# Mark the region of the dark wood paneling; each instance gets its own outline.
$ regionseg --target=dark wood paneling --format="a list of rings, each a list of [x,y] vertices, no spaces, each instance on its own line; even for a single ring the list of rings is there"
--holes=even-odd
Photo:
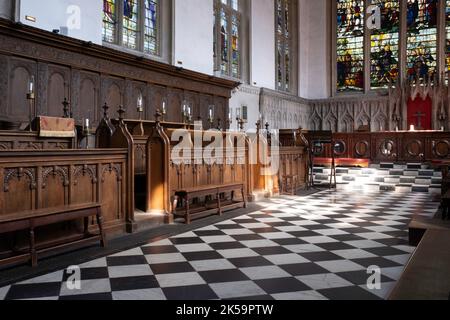
[[[367,159],[377,162],[409,162],[438,161],[450,159],[450,134],[443,132],[381,132],[379,133],[338,133],[333,135],[333,140],[337,143],[342,143],[346,146],[345,151],[341,154],[335,153],[336,158],[344,158]],[[316,156],[322,157],[331,158],[331,147],[326,145],[322,154]]]
[[[5,20],[0,19],[0,69],[5,71],[0,74],[0,121],[26,122],[28,118],[27,86],[30,76],[34,74],[37,86],[36,103],[37,115],[63,116],[62,102],[66,97],[71,103],[71,110],[79,125],[84,118],[89,118],[92,124],[97,125],[102,116],[101,106],[106,102],[111,108],[111,117],[115,119],[117,110],[120,104],[127,110],[126,119],[137,119],[136,102],[139,90],[143,93],[146,111],[142,118],[153,121],[155,109],[161,108],[163,98],[167,101],[168,114],[164,120],[172,122],[181,122],[181,102],[186,98],[193,107],[194,120],[201,115],[205,126],[208,113],[208,105],[212,102],[217,106],[216,115],[224,121],[228,112],[228,100],[238,83],[178,68],[146,59],[137,59],[132,55],[69,38],[63,38],[47,32],[25,26],[19,28]],[[212,101],[205,102],[204,96],[210,96]]]

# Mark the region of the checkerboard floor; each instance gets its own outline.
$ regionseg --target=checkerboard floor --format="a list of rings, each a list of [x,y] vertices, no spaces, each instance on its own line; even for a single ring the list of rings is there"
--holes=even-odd
[[[5,287],[0,289],[0,299],[22,299],[133,300],[145,300],[268,299],[297,300],[346,299],[385,299],[393,288],[414,249],[408,246],[408,236],[407,225],[413,215],[434,216],[439,204],[432,201],[431,195],[419,193],[351,193],[343,191],[336,192],[327,190],[305,197],[294,197],[286,196],[261,202],[262,210],[223,222],[82,264],[81,269],[81,290],[70,290],[68,284],[70,277],[67,271],[63,270]],[[378,266],[382,273],[380,290],[370,290],[366,284],[369,276],[367,270],[369,266]]]

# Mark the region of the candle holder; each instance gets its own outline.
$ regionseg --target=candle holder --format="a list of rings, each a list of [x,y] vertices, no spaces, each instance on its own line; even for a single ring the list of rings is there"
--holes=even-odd
[[[218,118],[217,121],[217,130],[220,131],[222,130],[221,122],[222,122],[220,118]]]
[[[69,109],[70,104],[67,99],[68,98],[64,98],[64,101],[62,102],[63,108],[63,118],[70,118],[71,116],[70,111],[70,107]]]
[[[229,118],[229,119],[226,120],[225,125],[225,129],[231,130],[232,121],[233,120]]]
[[[160,111],[162,123],[163,122],[165,121],[165,118],[167,114],[166,105],[164,101],[162,105],[162,110]]]
[[[35,96],[34,92],[31,92],[27,94],[26,97],[29,103],[29,131],[32,132],[32,124],[35,114]]]
[[[239,129],[242,133],[244,130],[244,125],[245,123],[243,119],[239,119],[238,123],[239,125]]]
[[[89,144],[91,133],[89,127],[89,123],[87,119],[86,123],[87,124],[83,126],[83,135],[85,138],[86,143],[85,145],[85,149],[89,149]]]

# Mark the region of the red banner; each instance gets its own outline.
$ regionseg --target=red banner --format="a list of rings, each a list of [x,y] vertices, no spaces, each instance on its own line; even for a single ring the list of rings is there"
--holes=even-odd
[[[424,100],[419,96],[414,100],[408,99],[408,117],[407,115],[408,123],[408,129],[413,124],[416,130],[432,130],[432,101],[429,96]]]

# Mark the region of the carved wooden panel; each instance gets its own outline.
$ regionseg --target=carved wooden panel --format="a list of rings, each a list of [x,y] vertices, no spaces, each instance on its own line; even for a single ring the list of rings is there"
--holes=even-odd
[[[154,115],[156,111],[156,109],[160,109],[162,112],[162,105],[165,100],[166,104],[166,108],[167,112],[169,112],[169,108],[167,95],[167,91],[165,87],[163,87],[152,84],[148,86],[148,101],[149,99],[147,106],[148,110],[147,114],[146,119],[150,120],[154,120]],[[165,119],[166,120],[170,121],[167,115]],[[177,108],[178,112],[181,108]],[[172,114],[172,112],[169,113]]]
[[[9,62],[8,57],[4,55],[0,55],[0,70],[4,70],[5,71],[0,73],[0,119],[3,120],[8,118],[9,106],[10,93],[8,88],[9,80],[8,73],[9,75]]]
[[[105,220],[109,223],[116,223],[125,217],[124,215],[122,203],[123,187],[122,168],[120,164],[111,163],[103,165],[101,171],[101,183],[102,205],[102,209]]]
[[[71,76],[70,69],[64,67],[53,65],[48,65],[47,82],[47,102],[45,115],[59,117],[64,116],[62,103],[66,97],[68,101],[70,98],[70,90]]]
[[[97,166],[84,164],[85,165],[77,165],[73,167],[72,176],[71,189],[72,187],[72,197],[71,204],[82,204],[93,203],[97,202]]]
[[[449,159],[450,157],[450,139],[440,138],[431,141],[430,150],[433,157],[437,159]]]
[[[82,123],[84,119],[89,118],[92,124],[98,124],[101,118],[103,110],[101,110],[101,104],[99,100],[100,84],[100,75],[83,71],[80,72],[79,95],[79,99],[75,99],[80,102],[76,106],[76,110],[75,117],[78,123]]]
[[[425,138],[423,137],[411,137],[405,136],[402,141],[403,152],[402,153],[401,158],[406,160],[407,161],[421,161],[424,159],[425,155]]]
[[[117,118],[117,111],[119,106],[123,105],[124,101],[124,96],[123,98],[124,90],[124,80],[118,78],[114,78],[106,76],[102,76],[101,80],[102,82],[102,92],[101,94],[102,100],[101,104],[104,105],[105,101],[110,108],[109,112],[111,118]]]
[[[36,205],[36,191],[37,183],[36,170],[33,168],[21,168],[2,169],[3,177],[3,185],[1,191],[3,194],[2,208],[1,209],[0,214],[7,214],[33,209]]]
[[[42,202],[41,207],[46,208],[50,208],[67,205],[69,204],[68,192],[69,182],[69,167],[51,166],[53,167],[43,167],[42,170],[41,177],[43,193],[42,194]]]
[[[167,89],[168,101],[168,108],[166,120],[168,121],[175,122],[181,122],[183,121],[182,116],[182,112],[183,95],[183,91],[177,89],[169,88]]]
[[[25,98],[29,90],[29,82],[32,76],[35,76],[35,82],[37,78],[36,69],[36,62],[28,60],[12,57],[11,56],[9,66],[9,94],[8,109],[7,113],[8,117],[17,121],[26,122],[29,118],[30,106],[29,101]]]
[[[126,98],[127,96],[125,108],[127,109],[127,114],[126,119],[133,119],[137,120],[140,116],[137,110],[137,101],[140,94],[143,99],[142,104],[143,102],[143,108],[144,112],[142,114],[142,119],[146,119],[148,117],[147,113],[148,113],[149,106],[151,102],[148,96],[148,92],[147,92],[145,83],[135,82],[127,82],[127,88],[126,93],[127,91]]]

